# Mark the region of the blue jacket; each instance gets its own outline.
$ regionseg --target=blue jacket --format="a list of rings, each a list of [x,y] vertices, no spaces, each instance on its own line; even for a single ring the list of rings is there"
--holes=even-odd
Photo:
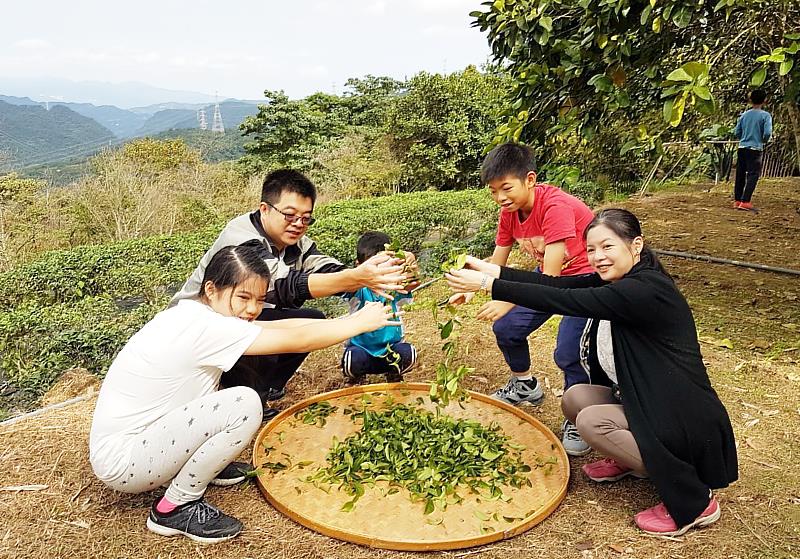
[[[752,108],[747,110],[739,117],[735,130],[735,137],[740,140],[738,148],[747,148],[757,150],[763,150],[764,143],[768,141],[772,133],[772,119],[770,113],[761,109]]]
[[[403,326],[386,326],[374,331],[361,334],[350,339],[347,345],[354,345],[360,347],[375,357],[381,357],[387,354],[387,347],[403,340]],[[366,302],[376,301],[387,304],[387,299],[377,295],[368,288],[364,287],[351,294],[344,295],[344,299],[349,299],[351,314],[363,307]],[[412,301],[411,295],[396,294],[391,306],[395,312]]]

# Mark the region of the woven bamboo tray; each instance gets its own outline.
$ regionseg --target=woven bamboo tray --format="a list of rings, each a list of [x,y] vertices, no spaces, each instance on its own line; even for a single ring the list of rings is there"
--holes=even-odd
[[[398,550],[440,550],[472,547],[516,536],[540,522],[556,509],[565,496],[569,477],[569,465],[567,456],[558,438],[538,420],[514,407],[477,393],[471,393],[471,400],[461,406],[452,402],[443,412],[455,418],[472,419],[485,424],[496,422],[513,441],[526,447],[522,454],[523,460],[534,468],[529,474],[533,486],[521,488],[503,487],[503,493],[513,498],[509,501],[489,500],[470,493],[466,488],[459,492],[465,500],[425,516],[423,503],[412,503],[405,489],[390,495],[380,483],[368,488],[351,512],[341,512],[341,506],[352,498],[335,486],[326,491],[303,480],[323,465],[334,435],[341,441],[361,428],[341,411],[345,408],[360,408],[367,393],[371,408],[380,409],[388,395],[393,402],[419,405],[417,398],[424,397],[425,404],[419,407],[434,411],[427,395],[430,385],[418,383],[395,383],[358,386],[321,394],[298,403],[284,411],[262,428],[256,439],[253,454],[253,465],[257,468],[266,462],[283,462],[289,466],[285,471],[262,470],[256,481],[268,502],[281,512],[300,524],[331,537],[373,547]],[[313,403],[326,401],[338,408],[322,427],[304,424],[294,416]],[[549,459],[552,463],[545,467],[533,467],[538,462]]]

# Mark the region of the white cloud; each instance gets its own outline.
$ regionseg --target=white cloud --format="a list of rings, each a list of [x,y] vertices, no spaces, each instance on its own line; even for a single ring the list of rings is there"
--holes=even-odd
[[[13,45],[14,47],[22,49],[28,49],[33,50],[49,48],[52,45],[47,41],[42,39],[36,38],[30,38],[17,41]]]
[[[386,10],[386,2],[382,0],[377,1],[373,2],[368,5],[365,10],[367,13],[374,14],[384,14]]]
[[[320,78],[325,77],[329,75],[329,70],[326,66],[322,65],[316,65],[312,66],[301,66],[297,68],[297,73],[301,76],[307,78]]]

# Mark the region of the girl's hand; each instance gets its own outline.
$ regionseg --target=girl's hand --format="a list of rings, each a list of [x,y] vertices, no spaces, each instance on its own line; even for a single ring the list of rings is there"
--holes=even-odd
[[[485,273],[474,270],[463,269],[459,270],[452,270],[444,276],[450,288],[455,292],[463,293],[464,292],[475,292],[482,288],[489,288],[491,285],[492,278]],[[484,278],[488,277],[488,281]]]
[[[362,333],[366,332],[370,332],[386,326],[400,326],[399,318],[400,312],[394,313],[390,305],[384,305],[378,302],[367,302],[361,309],[349,316],[349,318],[358,324]]]
[[[479,259],[469,255],[465,264],[465,268],[482,272],[493,278],[499,278],[500,272],[500,266],[491,263],[484,260]]]

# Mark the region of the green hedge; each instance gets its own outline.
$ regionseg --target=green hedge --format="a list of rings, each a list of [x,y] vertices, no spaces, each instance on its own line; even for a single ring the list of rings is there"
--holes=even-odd
[[[104,373],[116,353],[129,337],[167,303],[167,288],[181,285],[221,229],[221,223],[191,234],[149,238],[47,253],[35,261],[0,275],[0,364],[2,375],[18,388],[37,396],[46,390],[64,369],[80,365],[98,374]],[[309,232],[322,252],[333,255],[349,265],[355,259],[355,241],[363,231],[379,229],[399,240],[404,247],[422,255],[422,265],[433,274],[450,247],[460,246],[476,254],[486,254],[493,246],[497,209],[486,191],[462,191],[458,192],[427,192],[334,203],[319,207],[314,214],[319,218]]]

